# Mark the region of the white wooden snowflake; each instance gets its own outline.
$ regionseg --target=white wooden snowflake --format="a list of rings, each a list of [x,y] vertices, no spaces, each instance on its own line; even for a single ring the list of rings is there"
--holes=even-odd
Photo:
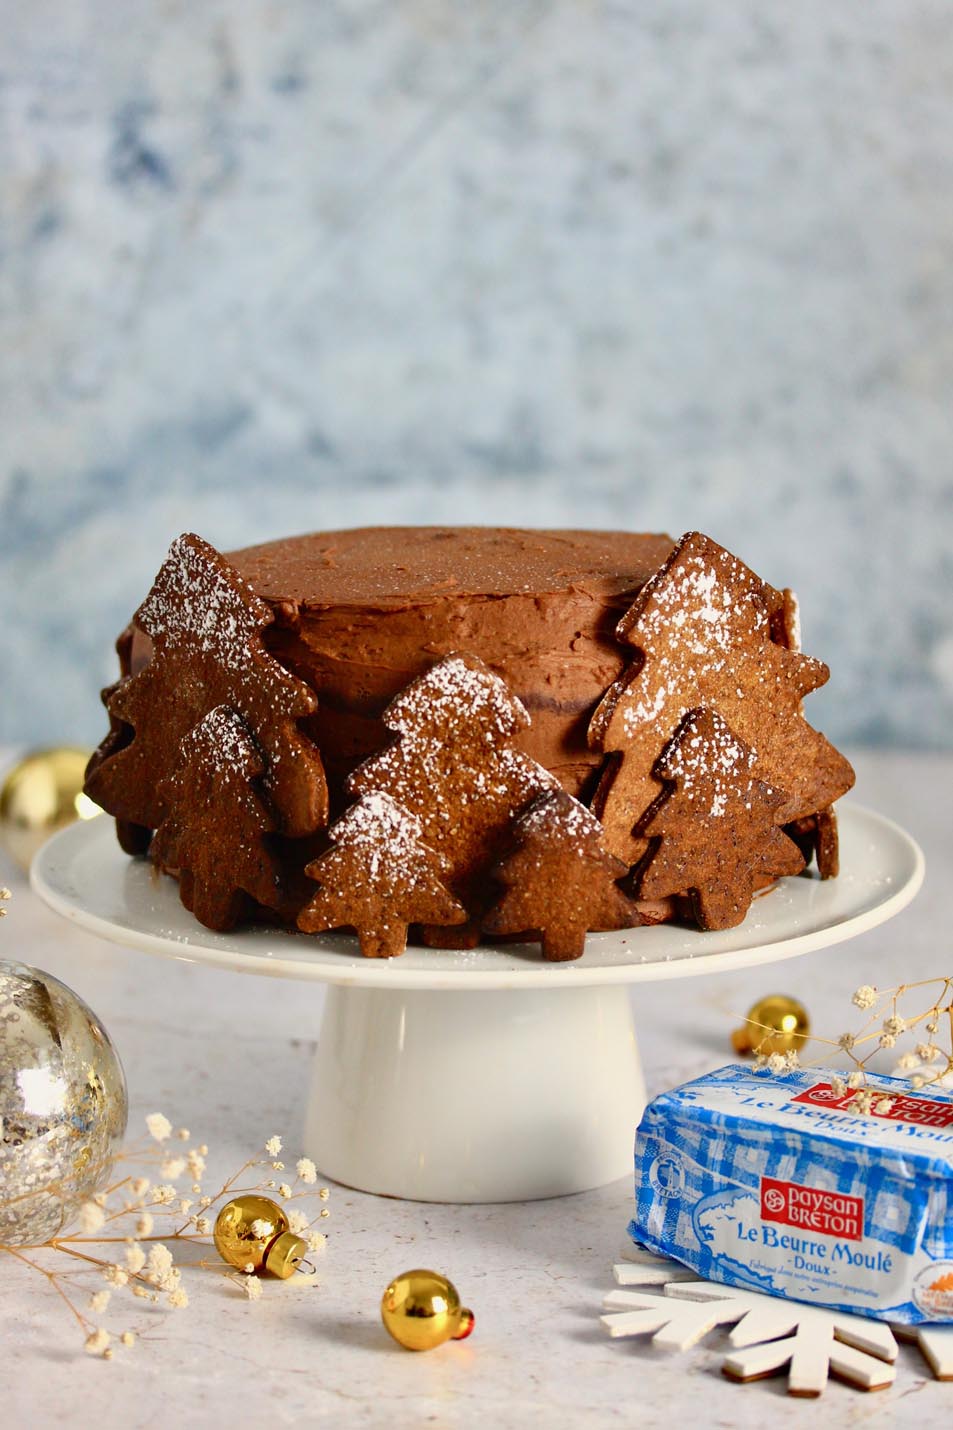
[[[909,1326],[895,1325],[893,1328],[899,1338],[916,1344],[936,1379],[940,1381],[953,1381],[953,1326],[929,1324],[920,1326]]]
[[[721,1364],[724,1374],[739,1381],[761,1379],[787,1370],[789,1395],[814,1397],[822,1393],[831,1374],[863,1390],[883,1389],[895,1381],[898,1347],[892,1329],[885,1323],[700,1280],[685,1267],[636,1246],[625,1253],[627,1260],[614,1268],[615,1279],[621,1288],[606,1297],[602,1322],[611,1337],[650,1335],[654,1345],[680,1351],[696,1344],[717,1327],[728,1328],[732,1349]],[[899,1327],[905,1339],[915,1339],[937,1379],[953,1379],[953,1326]]]

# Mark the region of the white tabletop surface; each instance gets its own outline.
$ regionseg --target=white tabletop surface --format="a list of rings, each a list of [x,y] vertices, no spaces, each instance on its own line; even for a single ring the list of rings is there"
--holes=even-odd
[[[333,1187],[318,1286],[268,1283],[261,1301],[251,1305],[217,1275],[195,1272],[188,1276],[189,1308],[128,1318],[151,1328],[148,1339],[109,1363],[83,1355],[74,1323],[45,1283],[3,1258],[0,1337],[4,1358],[4,1421],[12,1426],[149,1427],[335,1422],[350,1425],[514,1426],[637,1423],[644,1425],[801,1425],[820,1413],[826,1425],[945,1426],[953,1415],[953,1385],[934,1383],[913,1349],[902,1345],[896,1385],[870,1397],[833,1382],[819,1407],[786,1398],[781,1381],[740,1387],[720,1377],[718,1337],[686,1355],[661,1355],[636,1342],[609,1342],[597,1319],[631,1209],[631,1185],[625,1180],[597,1191],[548,1202],[471,1207],[400,1203]],[[66,981],[94,1007],[118,1046],[129,1079],[132,1132],[156,1109],[209,1142],[211,1170],[228,1174],[276,1132],[294,1154],[323,998],[321,986],[249,977],[130,952],[68,926],[32,896],[24,878],[0,851],[0,878],[16,896],[0,932],[0,954],[41,967]],[[941,901],[953,862],[950,811],[953,757],[891,753],[857,755],[858,800],[900,821],[923,846],[928,866],[923,891],[896,920],[849,943],[775,967],[637,987],[631,994],[651,1093],[730,1060],[729,1032],[751,1002],[766,992],[787,991],[806,1002],[817,1031],[834,1035],[851,1025],[849,995],[860,982],[883,985],[950,972],[951,953]],[[377,1305],[389,1277],[416,1264],[445,1271],[478,1316],[473,1338],[420,1356],[400,1351],[381,1329]],[[452,1097],[453,1080],[466,1069],[435,1068],[434,1095]]]

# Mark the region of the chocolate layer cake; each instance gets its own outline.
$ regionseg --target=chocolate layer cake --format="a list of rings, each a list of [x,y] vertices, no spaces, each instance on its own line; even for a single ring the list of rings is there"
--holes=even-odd
[[[632,926],[685,912],[706,928],[741,921],[755,886],[799,868],[816,850],[822,876],[836,872],[836,831],[829,805],[853,781],[849,766],[803,719],[800,699],[827,678],[826,666],[798,653],[796,611],[791,594],[778,592],[706,537],[563,531],[426,527],[364,529],[301,536],[221,555],[196,536],[179,537],[119,645],[121,676],[104,695],[111,731],[91,762],[86,790],[117,818],[122,845],[178,877],[183,901],[211,928],[269,916],[305,929],[354,928],[366,953],[399,953],[410,928],[427,942],[466,947],[526,916],[541,924],[524,930],[553,958],[578,957],[586,929]]]
[[[389,738],[380,717],[392,697],[442,657],[458,650],[477,656],[504,680],[528,711],[533,724],[519,736],[519,746],[551,772],[573,796],[582,793],[601,759],[587,745],[588,721],[604,690],[622,673],[627,657],[614,636],[616,624],[673,547],[668,536],[619,533],[435,527],[361,529],[304,536],[230,553],[227,558],[276,614],[265,639],[268,648],[318,694],[318,711],[304,726],[320,750],[336,807],[345,775]]]

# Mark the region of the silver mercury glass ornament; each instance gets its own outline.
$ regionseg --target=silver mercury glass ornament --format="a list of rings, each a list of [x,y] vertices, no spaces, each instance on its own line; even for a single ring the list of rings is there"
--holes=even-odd
[[[19,1247],[40,1244],[68,1228],[80,1205],[104,1185],[126,1128],[128,1107],[124,1072],[109,1036],[89,1007],[69,987],[50,975],[20,963],[0,960],[0,1243]]]

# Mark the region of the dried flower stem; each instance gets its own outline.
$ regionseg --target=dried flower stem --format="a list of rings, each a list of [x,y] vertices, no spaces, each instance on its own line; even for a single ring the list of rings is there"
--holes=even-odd
[[[295,1181],[278,1185],[268,1173],[285,1169],[276,1158],[282,1141],[273,1137],[265,1145],[268,1158],[249,1158],[211,1194],[203,1194],[201,1184],[208,1147],[186,1147],[180,1155],[150,1146],[126,1150],[118,1161],[132,1158],[149,1167],[158,1165],[163,1182],[154,1187],[146,1177],[130,1174],[116,1178],[79,1209],[79,1232],[64,1235],[63,1228],[29,1250],[54,1253],[82,1264],[71,1269],[47,1268],[19,1247],[0,1243],[0,1250],[48,1281],[84,1331],[86,1352],[112,1359],[114,1342],[127,1347],[140,1337],[127,1329],[117,1334],[95,1324],[70,1295],[69,1279],[95,1269],[108,1285],[91,1296],[89,1305],[97,1314],[106,1308],[112,1288],[128,1289],[134,1297],[176,1309],[188,1305],[179,1267],[174,1262],[170,1245],[208,1246],[214,1206],[247,1191],[288,1203],[311,1195],[326,1201],[328,1188],[308,1190],[317,1179],[313,1163],[301,1158]],[[217,1259],[188,1260],[188,1269],[214,1270],[237,1283],[253,1300],[261,1293],[261,1284],[252,1276],[238,1275]],[[56,1184],[12,1198],[3,1204],[9,1206],[38,1195],[62,1197],[63,1217],[75,1214],[67,1187]],[[325,1243],[315,1227],[329,1213],[323,1208],[312,1218],[292,1213],[313,1251]],[[161,1114],[153,1114],[146,1120],[154,1139],[161,1144],[172,1136],[172,1124]],[[125,1255],[118,1263],[93,1254],[93,1249],[124,1245]],[[190,1176],[192,1197],[183,1196],[174,1185],[178,1178]],[[120,1234],[123,1218],[137,1218],[129,1234]],[[262,1178],[252,1185],[240,1185],[254,1169]],[[174,1135],[181,1143],[190,1137],[184,1128]],[[118,1196],[128,1197],[121,1206],[109,1205]],[[166,1219],[166,1227],[156,1226],[156,1218]],[[245,1283],[255,1281],[254,1294]]]
[[[953,1077],[953,976],[940,976],[880,990],[869,984],[856,989],[851,1000],[854,1006],[869,1015],[857,1029],[843,1032],[837,1040],[812,1036],[810,1041],[846,1054],[852,1066],[845,1081],[834,1074],[835,1090],[854,1092],[850,1104],[856,1112],[889,1111],[890,1098],[868,1088],[869,1064],[878,1053],[896,1048],[900,1056],[893,1075],[907,1079],[915,1092],[929,1086],[944,1085]],[[798,1065],[797,1053],[757,1057],[756,1066],[779,1072]],[[776,1030],[748,1019],[748,1026],[770,1034]],[[925,1040],[916,1041],[920,1029],[927,1035]]]
[[[84,1331],[88,1330],[91,1324],[82,1314],[67,1294],[60,1283],[62,1274],[50,1271],[31,1259],[15,1248],[4,1245],[1,1249],[34,1271],[45,1277],[56,1292],[63,1300],[69,1309],[76,1318]]]

